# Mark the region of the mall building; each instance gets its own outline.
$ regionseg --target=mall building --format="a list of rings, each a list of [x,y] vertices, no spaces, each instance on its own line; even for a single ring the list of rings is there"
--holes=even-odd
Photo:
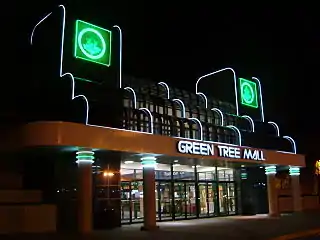
[[[25,124],[21,127],[14,127],[14,138],[8,136],[2,144],[6,157],[23,169],[23,188],[41,190],[43,203],[55,205],[57,210],[56,224],[59,231],[77,229],[83,232],[120,226],[123,224],[144,223],[145,229],[155,229],[157,221],[168,221],[245,214],[268,213],[273,216],[279,215],[275,177],[278,171],[289,171],[291,178],[294,211],[301,211],[299,176],[300,168],[305,166],[304,156],[296,154],[295,142],[289,137],[280,136],[277,124],[270,122],[254,121],[250,118],[237,116],[234,105],[201,95],[170,87],[164,82],[157,83],[124,77],[125,88],[117,89],[104,88],[92,82],[76,81],[77,87],[90,99],[89,124],[84,120],[87,112],[82,110],[84,105],[82,99],[70,101],[70,97],[62,91],[57,99],[48,94],[39,101],[26,99],[25,106],[31,111],[25,112]]]
[[[170,86],[164,82],[153,82],[122,75],[122,35],[120,27],[115,25],[108,30],[83,21],[77,20],[68,25],[65,7],[61,5],[36,24],[31,33],[30,42],[34,69],[30,77],[25,74],[19,88],[22,94],[14,99],[16,108],[9,111],[18,113],[15,122],[9,113],[1,131],[1,152],[4,159],[1,166],[0,189],[21,189],[25,192],[0,192],[0,213],[5,220],[0,221],[0,228],[18,226],[17,219],[25,219],[20,228],[37,229],[46,222],[59,231],[79,230],[84,233],[92,230],[119,227],[123,224],[142,223],[146,230],[157,229],[157,221],[171,221],[234,215],[267,213],[273,216],[279,215],[278,193],[276,187],[276,176],[278,172],[286,172],[290,175],[293,204],[293,211],[302,211],[299,180],[300,168],[305,166],[304,156],[297,154],[296,143],[292,137],[283,135],[276,123],[265,119],[260,81],[256,78],[237,78],[234,69],[227,68],[202,76],[196,82],[196,91],[187,91]],[[222,83],[233,80],[235,102],[219,99],[210,90],[198,92],[198,84],[201,79],[224,71],[231,73]],[[13,215],[2,203],[8,203],[9,195],[17,202],[28,204],[38,202],[30,208],[21,208]],[[8,172],[21,174],[22,178],[17,184],[9,177]],[[95,78],[104,80],[99,82],[82,78],[83,74],[90,74]],[[249,110],[259,112],[259,117],[248,114]],[[25,198],[32,191],[34,202]],[[20,218],[19,211],[25,218]]]

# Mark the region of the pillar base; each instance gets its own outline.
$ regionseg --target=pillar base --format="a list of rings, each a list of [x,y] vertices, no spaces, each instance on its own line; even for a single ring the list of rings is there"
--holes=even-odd
[[[159,230],[159,226],[143,226],[139,229],[142,231],[155,231]]]

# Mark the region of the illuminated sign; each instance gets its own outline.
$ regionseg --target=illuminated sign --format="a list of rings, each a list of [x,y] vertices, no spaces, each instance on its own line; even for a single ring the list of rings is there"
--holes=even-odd
[[[254,82],[253,81],[241,78],[240,79],[240,92],[241,104],[246,106],[254,108],[258,108],[258,101],[257,84]]]
[[[107,66],[111,66],[111,46],[112,32],[108,30],[91,24],[77,19],[76,24],[74,46],[74,57],[78,58]]]
[[[213,144],[204,143],[187,141],[179,141],[177,146],[179,154],[180,153],[190,154],[203,155],[214,155],[214,148]]]
[[[180,140],[177,145],[177,150],[179,153],[197,155],[214,156],[226,158],[241,159],[264,161],[265,159],[263,150],[260,150],[248,148],[242,148],[234,146],[230,146],[214,144],[199,142],[195,142],[183,140]]]

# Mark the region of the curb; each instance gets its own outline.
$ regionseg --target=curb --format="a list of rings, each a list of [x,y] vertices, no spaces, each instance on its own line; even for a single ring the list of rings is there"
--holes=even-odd
[[[305,231],[295,233],[284,235],[275,238],[269,239],[272,240],[288,240],[300,238],[316,235],[320,234],[320,228],[315,228],[317,229],[313,229]]]

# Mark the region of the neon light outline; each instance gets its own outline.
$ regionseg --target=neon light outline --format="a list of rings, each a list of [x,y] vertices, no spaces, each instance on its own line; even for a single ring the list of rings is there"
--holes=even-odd
[[[180,104],[182,114],[182,118],[185,118],[186,116],[186,111],[185,106],[183,101],[179,99],[172,99],[173,102],[176,102]]]
[[[253,120],[250,116],[246,115],[244,115],[241,117],[247,119],[250,123],[251,127],[251,131],[254,132],[255,132],[255,125]]]
[[[211,110],[217,112],[221,117],[221,126],[224,126],[224,117],[223,113],[220,109],[216,108],[212,108]]]
[[[297,153],[296,144],[293,138],[289,136],[283,136],[283,138],[289,140],[291,144],[293,149],[293,153],[296,154]]]
[[[261,121],[263,122],[265,121],[264,110],[263,102],[262,91],[261,83],[259,79],[255,77],[252,77],[252,79],[257,81],[258,83],[259,92],[260,100],[260,105]]]
[[[33,36],[36,29],[38,25],[39,25],[45,20],[53,13],[51,12],[48,14],[39,21],[34,27],[31,34],[30,39],[30,45],[33,45]]]
[[[61,48],[60,57],[60,68],[59,73],[60,77],[69,75],[72,81],[72,100],[78,97],[83,97],[87,104],[87,108],[86,125],[92,127],[96,127],[123,131],[144,134],[154,134],[152,133],[139,131],[123,129],[115,128],[104,126],[93,125],[88,123],[89,104],[87,99],[84,95],[80,95],[74,96],[75,85],[74,76],[70,73],[63,73],[62,69],[63,67],[63,44],[62,44]],[[63,10],[62,35],[61,42],[64,43],[65,18],[66,12],[64,5],[59,5]],[[264,122],[264,116],[262,96],[261,85],[259,79],[253,77],[251,78],[257,80],[259,85],[260,99],[261,107],[262,119]],[[203,78],[225,70],[230,70],[234,73],[234,79],[236,75],[232,68],[225,68],[209,74],[203,76],[198,79],[196,85],[196,92],[197,90],[197,86],[199,81]],[[283,151],[276,150],[276,152],[287,154],[296,154],[296,146],[294,141],[291,137],[284,136],[284,138],[289,139],[289,138],[292,140],[288,140],[293,144],[295,153]],[[30,40],[32,46],[32,41],[35,29],[42,22],[49,16],[52,12],[47,15],[39,22],[36,25],[33,29]],[[207,141],[201,141],[209,143],[221,144],[229,146],[239,146],[240,145],[226,143],[221,142]],[[198,141],[197,139],[186,138],[170,136],[177,139],[185,139],[189,140]],[[252,149],[252,147],[244,146],[241,145],[240,146]],[[121,38],[121,47],[122,45],[122,36]],[[151,112],[147,109],[150,115]],[[201,122],[197,119],[200,123],[202,128]],[[237,133],[241,135],[240,131]],[[113,27],[117,27],[116,25]],[[235,126],[232,127],[236,128]],[[122,47],[121,50],[122,53]],[[237,103],[237,97],[236,100]],[[235,105],[238,106],[238,104]],[[120,82],[121,84],[121,79]],[[238,108],[237,111],[238,113]]]
[[[148,114],[149,115],[150,129],[150,133],[152,134],[154,133],[153,124],[153,116],[149,109],[145,108],[139,108],[139,110],[144,112]]]
[[[207,110],[208,105],[208,101],[206,95],[204,93],[200,92],[196,93],[196,95],[198,95],[202,97],[204,99],[205,103],[205,107]]]
[[[129,87],[125,87],[124,89],[132,93],[133,97],[133,108],[136,109],[137,109],[137,97],[136,92],[132,89],[134,88]]]
[[[276,130],[276,134],[279,138],[280,136],[280,132],[279,127],[275,122],[269,121],[268,120],[268,124],[272,125],[275,129]]]
[[[158,84],[165,88],[167,92],[167,99],[170,99],[170,89],[168,85],[164,82],[159,82]]]
[[[240,131],[237,127],[232,125],[228,125],[227,128],[229,128],[233,130],[238,133],[238,140],[239,146],[242,146],[242,136]]]
[[[200,141],[203,141],[203,129],[202,124],[199,119],[195,118],[187,118],[190,120],[198,124],[200,133]]]
[[[119,33],[120,44],[119,49],[119,88],[122,88],[122,30],[118,25],[114,25],[113,27],[118,29]]]
[[[227,70],[232,71],[234,80],[235,92],[236,109],[236,114],[239,115],[238,97],[237,88],[237,79],[235,71],[231,68],[227,67],[229,68],[224,68],[208,74],[204,75],[199,78],[198,79],[196,83],[196,95],[198,92],[198,84],[202,79],[220,72],[225,71]]]
[[[63,76],[68,76],[71,78],[72,84],[72,90],[71,99],[73,100],[79,97],[79,98],[83,98],[86,103],[86,115],[85,122],[86,126],[88,124],[89,112],[89,104],[88,100],[85,95],[75,95],[75,82],[74,78],[72,74],[68,72],[67,73],[63,73],[63,63],[64,45],[65,26],[66,15],[66,11],[64,5],[60,5],[58,6],[62,8],[63,15],[62,30],[62,35],[60,45],[61,43],[60,60],[60,78],[65,77]]]

